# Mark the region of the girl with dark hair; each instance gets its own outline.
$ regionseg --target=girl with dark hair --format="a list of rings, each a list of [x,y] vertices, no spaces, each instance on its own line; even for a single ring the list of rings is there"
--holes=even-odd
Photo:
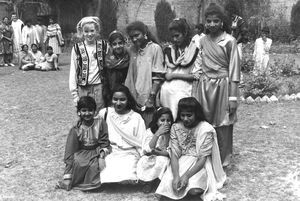
[[[59,70],[58,63],[58,56],[54,53],[53,52],[53,48],[51,46],[47,46],[46,49],[47,53],[44,56],[44,58],[41,63],[37,64],[35,68],[38,70],[45,71],[55,70]]]
[[[196,99],[192,97],[180,99],[178,106],[178,117],[176,123],[173,124],[171,128],[169,154],[170,154],[171,162],[161,179],[161,182],[157,188],[156,193],[176,200],[184,198],[188,194],[199,196],[201,195],[201,199],[206,201],[221,200],[226,197],[217,191],[222,187],[226,179],[226,175],[222,168],[215,129],[209,123],[205,121],[205,116],[202,107]]]
[[[125,48],[126,42],[124,35],[121,32],[117,31],[113,31],[109,36],[108,40],[109,42],[109,48],[107,53],[105,57],[105,65],[107,77],[109,84],[110,90],[114,89],[116,85],[120,84],[124,84],[126,78],[129,65],[129,61],[130,59],[128,51],[126,47]]]
[[[112,106],[104,109],[100,110],[99,115],[107,121],[109,137],[112,148],[111,154],[106,157],[106,168],[101,173],[100,177],[102,183],[113,183],[117,182],[126,183],[135,183],[138,179],[136,173],[136,167],[142,153],[141,149],[142,145],[142,140],[146,133],[146,129],[144,121],[140,115],[135,111],[136,107],[136,102],[130,93],[128,88],[123,85],[117,85],[113,91],[111,102]]]
[[[130,48],[130,63],[126,80],[125,84],[130,90],[140,107],[146,108],[145,109],[142,114],[147,126],[148,126],[152,118],[153,113],[155,110],[155,106],[156,96],[164,77],[165,70],[164,63],[163,53],[161,48],[156,42],[156,41],[146,25],[143,22],[137,21],[128,25],[126,29],[127,33],[132,41],[133,44]]]
[[[104,119],[100,117],[94,117],[96,110],[96,102],[92,97],[86,96],[82,96],[79,100],[77,106],[77,112],[80,119],[77,123],[70,131],[67,139],[65,151],[64,161],[66,165],[64,174],[63,181],[59,183],[57,187],[69,190],[74,189],[86,191],[95,189],[101,187],[100,176],[100,172],[105,166],[105,158],[111,149],[108,134],[107,125]]]
[[[30,70],[34,70],[35,68],[34,58],[31,52],[29,52],[29,48],[27,44],[25,44],[21,46],[20,61],[21,59],[20,65],[20,69],[25,71]]]
[[[233,124],[237,121],[236,111],[238,104],[237,100],[238,94],[238,86],[240,79],[240,59],[237,47],[237,43],[235,38],[224,31],[225,21],[225,15],[223,9],[219,6],[211,3],[205,12],[206,23],[205,25],[209,34],[203,37],[200,42],[202,65],[202,74],[201,78],[193,83],[193,91],[192,96],[196,98],[204,108],[204,113],[209,123],[215,127],[217,133],[221,156],[222,161],[224,166],[229,165],[232,152]]]
[[[191,96],[192,86],[192,81],[197,79],[196,66],[196,61],[199,50],[196,45],[195,41],[191,41],[191,30],[188,24],[184,18],[180,18],[178,19],[174,19],[170,24],[168,28],[172,36],[173,44],[165,49],[165,61],[167,68],[167,73],[165,76],[166,80],[161,87],[160,100],[162,106],[170,108],[173,114],[173,116],[176,120],[178,101],[182,98]]]
[[[137,165],[137,175],[140,180],[146,182],[143,188],[143,192],[146,193],[152,192],[151,191],[154,186],[154,180],[160,179],[166,168],[169,163],[169,155],[167,151],[167,148],[169,144],[170,132],[170,128],[174,121],[173,120],[172,113],[170,109],[165,107],[163,107],[154,112],[153,118],[149,125],[149,128],[147,129],[147,133],[143,140],[142,149],[144,154],[139,161]]]
[[[61,48],[64,44],[64,39],[63,39],[60,25],[54,21],[55,16],[51,16],[49,19],[49,24],[47,27],[46,36],[44,42],[49,46],[53,47],[53,51],[59,58],[59,56],[62,52],[62,48]]]

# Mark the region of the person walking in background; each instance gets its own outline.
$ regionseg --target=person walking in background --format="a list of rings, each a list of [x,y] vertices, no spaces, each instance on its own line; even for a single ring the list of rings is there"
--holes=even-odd
[[[1,45],[1,46],[3,49],[3,54],[4,66],[14,66],[13,62],[12,64],[13,58],[13,42],[14,34],[12,26],[10,25],[8,17],[4,17],[1,25],[0,32],[2,33],[2,37],[0,41]]]
[[[23,44],[27,44],[30,48],[32,44],[37,44],[37,37],[38,39],[37,33],[35,28],[36,27],[32,25],[32,19],[31,21],[30,19],[25,22],[25,25],[22,30],[22,38]]]
[[[166,80],[162,85],[160,95],[160,102],[162,106],[170,108],[172,112],[174,120],[177,116],[177,111],[178,101],[182,98],[186,97],[190,97],[192,92],[192,83],[194,79],[196,79],[193,73],[195,62],[199,52],[195,41],[191,40],[191,30],[189,26],[184,18],[175,19],[170,23],[168,28],[171,34],[172,38],[173,45],[171,45],[165,49],[165,63],[167,68],[167,72],[165,76]]]
[[[269,70],[268,68],[269,60],[269,51],[271,47],[272,43],[272,40],[268,37],[270,32],[269,28],[267,27],[263,27],[263,28],[261,31],[261,37],[257,38],[255,42],[254,50],[253,54],[253,58],[255,62],[253,72],[254,75],[258,75],[266,73],[268,74]]]
[[[156,96],[163,80],[164,80],[164,75],[166,72],[164,65],[164,61],[162,48],[158,45],[156,40],[147,27],[144,23],[139,21],[135,21],[127,26],[126,30],[133,44],[130,48],[130,63],[126,80],[125,84],[130,90],[140,107],[145,108],[142,114],[145,121],[147,128],[152,118],[155,109]]]
[[[23,45],[22,36],[22,28],[24,27],[24,23],[19,19],[18,18],[16,13],[12,13],[11,18],[11,23],[13,30],[14,34],[13,43],[14,52],[16,55],[16,63],[19,63],[21,47]]]
[[[77,25],[77,32],[78,36],[84,40],[77,43],[73,46],[71,53],[70,71],[69,78],[69,88],[71,93],[76,104],[81,96],[90,96],[94,98],[97,104],[97,113],[101,108],[106,107],[108,103],[104,101],[107,96],[106,92],[107,80],[104,71],[104,61],[105,55],[107,51],[107,45],[106,41],[97,39],[99,35],[100,31],[100,21],[98,17],[91,16],[85,17],[80,20]]]
[[[64,44],[64,39],[63,39],[60,25],[54,21],[54,17],[50,17],[49,20],[49,24],[47,28],[46,37],[45,35],[44,42],[48,45],[46,46],[50,46],[53,48],[53,52],[58,56],[59,59],[59,56],[62,52],[62,48],[61,48]]]
[[[234,124],[237,120],[236,112],[238,104],[237,100],[238,94],[238,86],[240,79],[240,59],[237,46],[236,39],[228,33],[230,32],[229,26],[226,22],[226,16],[223,9],[219,6],[217,4],[211,3],[205,11],[205,19],[207,31],[207,35],[202,38],[200,42],[202,65],[202,75],[199,80],[194,82],[192,96],[196,98],[203,107],[205,115],[209,123],[215,127],[217,134],[221,157],[224,166],[229,166],[232,153],[233,127]]]

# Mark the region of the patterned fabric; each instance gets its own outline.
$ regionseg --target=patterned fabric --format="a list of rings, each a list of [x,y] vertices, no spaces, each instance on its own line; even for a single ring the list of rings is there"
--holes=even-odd
[[[48,41],[48,45],[52,47],[55,54],[61,54],[62,50],[61,51],[61,47],[64,43],[64,41],[62,37],[61,28],[59,25],[60,24],[54,23],[56,24],[52,24],[48,25],[46,34],[45,41],[49,40]]]

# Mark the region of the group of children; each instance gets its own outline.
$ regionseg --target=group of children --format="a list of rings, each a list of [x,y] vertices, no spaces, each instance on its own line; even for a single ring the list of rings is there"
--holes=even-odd
[[[100,25],[98,17],[85,17],[77,24],[77,32],[84,39],[72,48],[69,84],[70,90],[76,104],[79,120],[69,133],[66,146],[65,159],[66,167],[63,181],[57,186],[68,190],[72,189],[89,190],[97,188],[106,183],[142,183],[144,192],[149,192],[156,186],[156,193],[174,199],[180,199],[189,194],[200,196],[206,200],[221,200],[225,196],[218,192],[227,178],[222,167],[229,164],[232,151],[232,141],[233,125],[236,121],[238,86],[240,75],[240,60],[236,40],[227,32],[226,17],[221,7],[215,4],[210,4],[205,13],[206,23],[206,35],[191,38],[189,26],[185,19],[174,19],[169,26],[173,43],[163,51],[145,24],[138,21],[132,23],[125,29],[133,44],[127,49],[125,38],[121,32],[115,31],[111,33],[107,42],[98,38]]]

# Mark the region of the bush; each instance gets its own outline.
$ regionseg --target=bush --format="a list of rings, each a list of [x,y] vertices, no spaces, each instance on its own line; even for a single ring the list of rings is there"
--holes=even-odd
[[[294,35],[300,35],[300,1],[299,1],[294,5],[293,5],[291,13],[291,17],[290,24],[291,30]]]
[[[166,0],[162,0],[157,4],[155,12],[155,21],[157,33],[158,39],[159,37],[160,42],[163,42],[170,41],[169,31],[168,30],[168,26],[172,20],[176,17],[176,15],[174,11],[173,12],[170,5]]]
[[[281,76],[285,76],[289,77],[291,76],[298,75],[300,72],[300,70],[298,65],[296,65],[295,59],[288,55],[284,58],[276,58],[275,57],[274,62],[270,63],[269,66],[270,72],[273,77],[283,75]]]
[[[116,1],[108,0],[102,0],[102,4],[100,13],[100,17],[102,25],[102,32],[103,38],[107,39],[110,33],[116,29],[117,27],[117,16],[116,14],[117,10],[117,6],[115,2]]]
[[[262,74],[257,76],[251,75],[247,77],[245,75],[244,96],[246,97],[250,96],[255,99],[255,98],[259,96],[262,97],[265,95],[269,96],[273,95],[277,93],[279,89],[280,83],[278,83],[276,78],[273,78],[265,74]]]

